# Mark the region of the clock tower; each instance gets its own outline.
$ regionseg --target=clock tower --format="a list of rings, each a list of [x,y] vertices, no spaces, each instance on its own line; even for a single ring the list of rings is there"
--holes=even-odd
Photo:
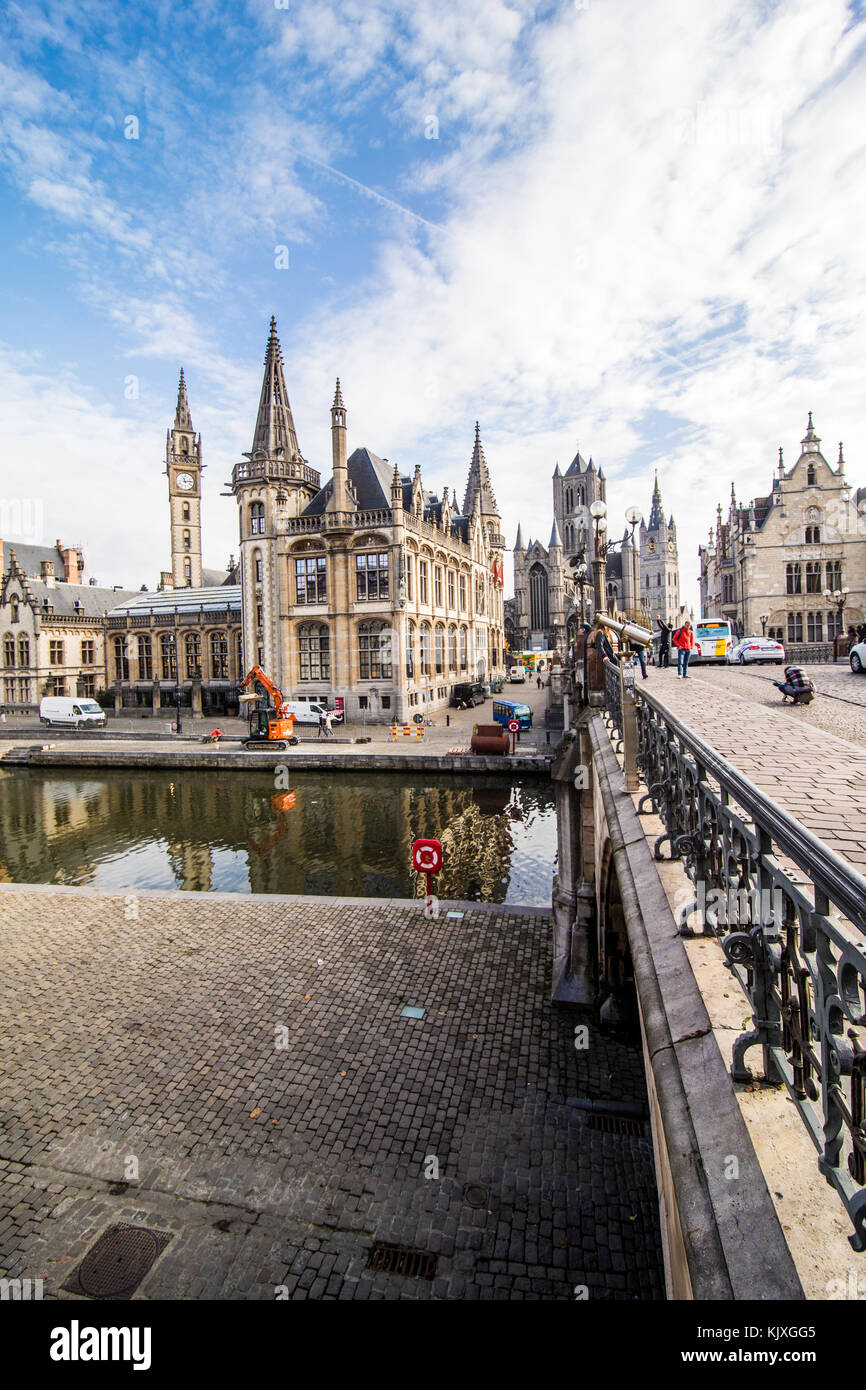
[[[657,473],[656,471],[649,521],[640,525],[640,560],[641,604],[647,616],[648,623],[655,631],[655,620],[659,617],[678,626],[680,619],[680,599],[677,536],[673,514],[666,522]]]
[[[176,588],[200,588],[202,583],[201,514],[201,473],[203,468],[200,435],[196,436],[192,425],[183,370],[181,369],[175,418],[166,440],[166,474],[168,478],[171,526],[171,574],[163,577],[163,586]]]

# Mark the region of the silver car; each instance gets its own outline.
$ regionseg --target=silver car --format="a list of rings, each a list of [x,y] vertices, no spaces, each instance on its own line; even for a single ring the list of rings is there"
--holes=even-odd
[[[784,646],[777,640],[760,636],[752,636],[743,638],[733,647],[728,656],[729,663],[744,664],[763,661],[781,665],[785,659],[785,653]]]
[[[849,653],[849,660],[852,672],[860,673],[866,670],[866,641],[855,643]]]

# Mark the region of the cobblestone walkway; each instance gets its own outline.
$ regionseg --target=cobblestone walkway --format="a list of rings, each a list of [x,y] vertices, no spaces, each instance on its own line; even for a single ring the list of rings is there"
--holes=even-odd
[[[68,889],[0,889],[0,929],[5,966],[0,991],[0,1045],[5,1065],[0,1146],[0,1274],[44,1279],[46,1297],[76,1298],[60,1288],[99,1234],[118,1221],[170,1232],[172,1240],[139,1288],[136,1298],[571,1299],[582,1284],[592,1299],[660,1299],[663,1287],[651,1139],[597,1130],[574,1099],[645,1101],[641,1052],[590,1025],[588,1048],[574,1049],[575,1010],[549,1004],[550,921],[545,914],[466,906],[463,917],[426,921],[419,908],[396,903],[152,893],[124,899]],[[367,1266],[374,1241],[409,1246],[438,1257],[433,1279],[377,1272]],[[400,1016],[406,1005],[424,1008],[423,1019]]]
[[[688,680],[679,680],[673,670],[655,670],[646,690],[664,702],[673,714],[842,857],[863,873],[866,869],[866,750],[807,722],[810,707],[768,707],[766,683],[747,674],[740,674],[742,689],[734,693],[715,678],[729,674],[700,666]],[[862,725],[866,716],[854,711]]]

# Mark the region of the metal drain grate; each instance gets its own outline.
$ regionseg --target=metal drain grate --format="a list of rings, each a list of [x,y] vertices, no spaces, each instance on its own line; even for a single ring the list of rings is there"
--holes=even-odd
[[[68,1291],[94,1299],[126,1300],[130,1298],[172,1237],[170,1233],[120,1223],[108,1229],[90,1249],[63,1288]]]
[[[380,1272],[401,1274],[410,1277],[424,1278],[430,1280],[435,1276],[438,1256],[429,1252],[405,1247],[377,1244],[371,1249],[367,1267]]]
[[[641,1120],[605,1113],[592,1112],[588,1119],[588,1128],[606,1133],[640,1137],[644,1137],[644,1125]]]

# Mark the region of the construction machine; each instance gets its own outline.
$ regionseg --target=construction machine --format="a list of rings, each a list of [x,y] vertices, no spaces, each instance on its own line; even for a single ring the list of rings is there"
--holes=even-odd
[[[244,749],[259,748],[266,744],[275,751],[284,751],[287,746],[298,744],[299,740],[294,732],[295,714],[285,711],[286,702],[282,693],[259,665],[255,665],[238,687],[240,694],[239,699],[242,704],[253,704],[262,699],[262,690],[271,701],[272,707],[266,710],[250,709],[249,718],[250,735],[243,742]]]

